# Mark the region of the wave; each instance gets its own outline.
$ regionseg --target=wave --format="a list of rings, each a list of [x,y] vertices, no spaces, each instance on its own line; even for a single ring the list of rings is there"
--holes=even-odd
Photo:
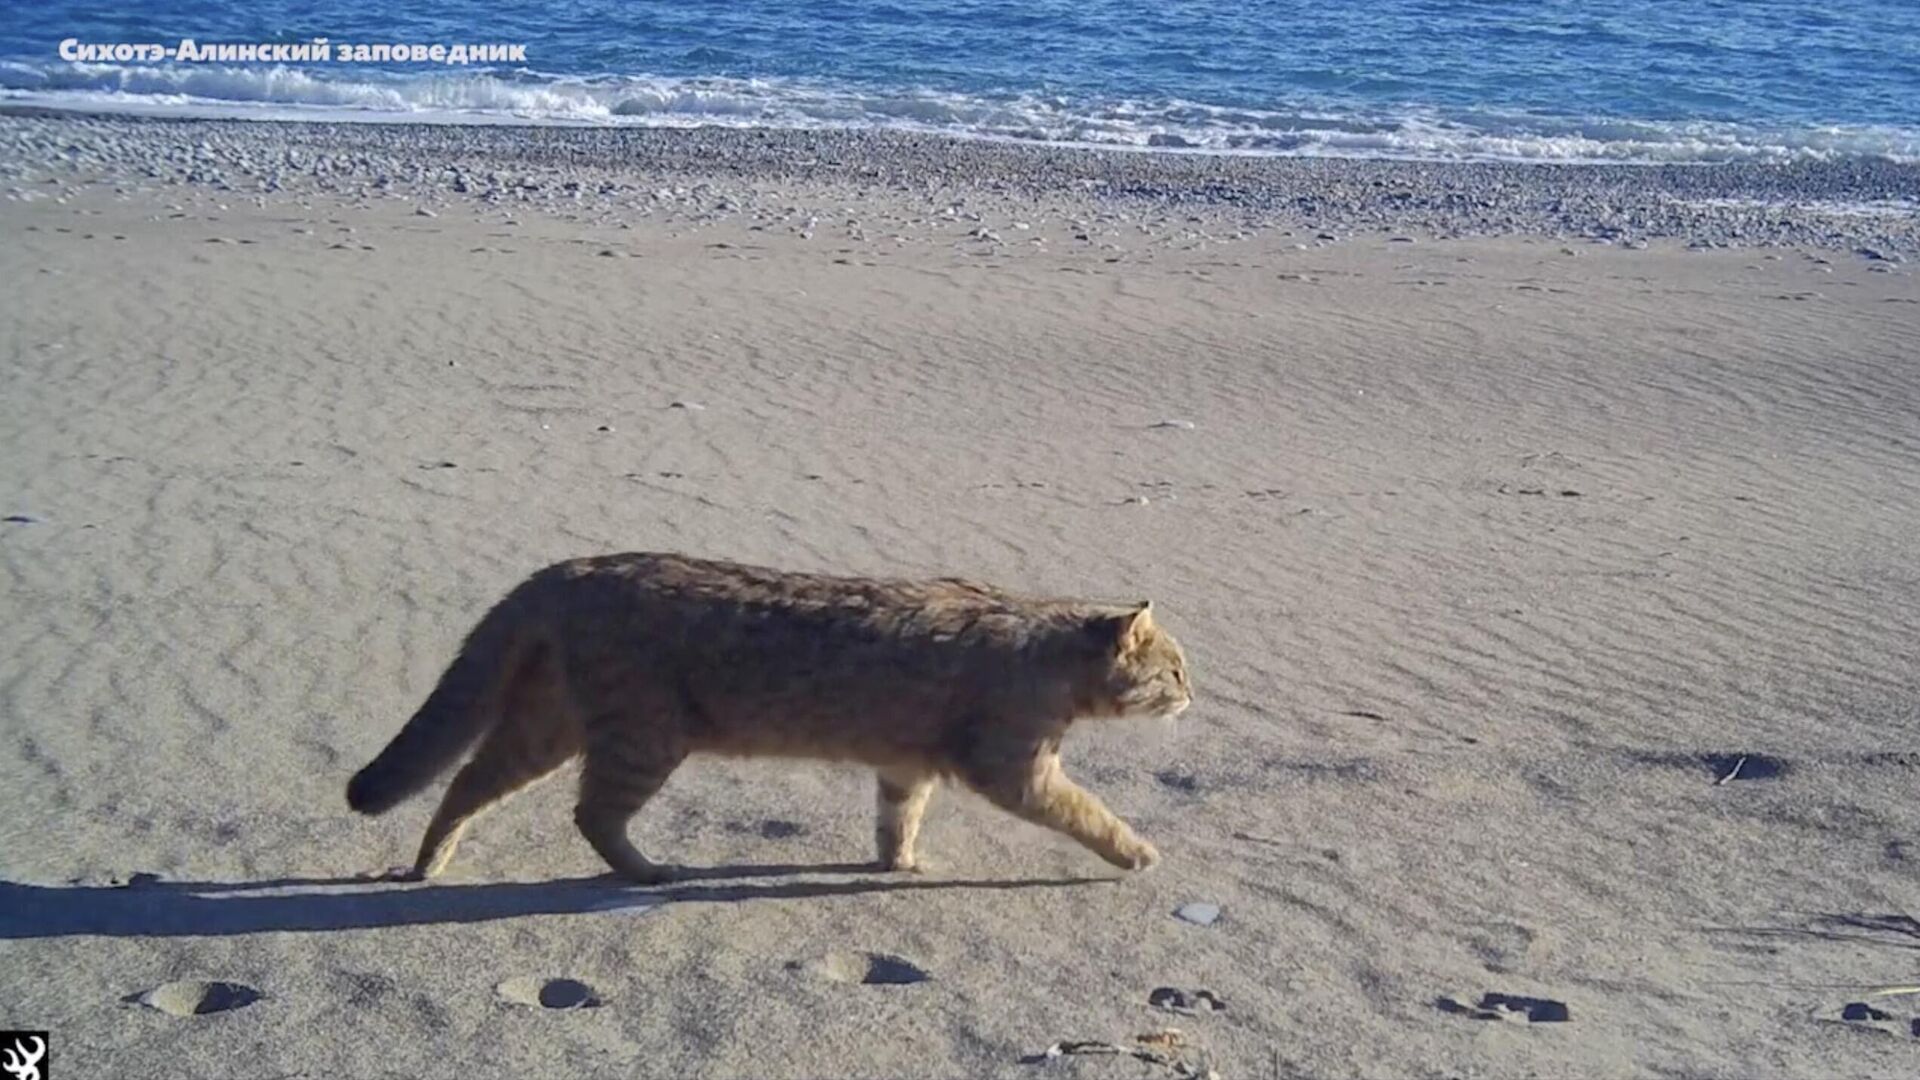
[[[270,119],[598,125],[885,129],[1046,143],[1181,152],[1446,160],[1669,163],[1770,162],[1867,158],[1920,162],[1920,128],[1877,126],[1792,126],[1545,116],[1469,109],[1373,109],[1323,101],[1299,108],[1244,108],[1169,99],[1081,98],[1035,93],[967,94],[916,87],[880,87],[798,79],[554,75],[528,70],[470,69],[430,73],[268,66],[41,64],[0,61],[0,102],[142,114]]]

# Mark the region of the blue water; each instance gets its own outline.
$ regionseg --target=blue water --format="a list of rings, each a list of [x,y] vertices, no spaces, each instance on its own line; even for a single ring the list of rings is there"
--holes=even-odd
[[[156,0],[124,10],[94,3],[10,1],[0,24],[0,99],[88,104],[136,111],[256,116],[612,124],[887,127],[1028,140],[1280,154],[1536,160],[1722,161],[1873,156],[1920,161],[1920,0],[1353,0],[1338,2],[966,0],[656,3],[568,0],[529,6],[458,2]],[[431,64],[64,63],[58,42],[303,42],[318,36],[354,43],[525,44],[525,64],[456,67]]]

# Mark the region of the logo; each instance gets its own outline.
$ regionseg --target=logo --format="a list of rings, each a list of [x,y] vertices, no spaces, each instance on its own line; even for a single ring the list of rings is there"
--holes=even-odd
[[[0,1031],[0,1069],[16,1080],[47,1080],[46,1061],[48,1049],[48,1033],[40,1031]]]

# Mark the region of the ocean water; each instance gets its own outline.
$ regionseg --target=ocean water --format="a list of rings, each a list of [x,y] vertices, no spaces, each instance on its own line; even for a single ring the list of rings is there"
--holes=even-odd
[[[139,112],[446,122],[897,128],[973,136],[1160,150],[1449,159],[1681,162],[1867,157],[1920,161],[1920,0],[1160,0],[857,0],[646,3],[617,0],[557,0],[544,4],[156,0],[126,6],[9,0],[0,25],[0,102],[81,104]],[[167,61],[63,62],[58,43],[303,43],[319,36],[335,44],[524,44],[525,63],[454,66],[430,63],[229,64]]]

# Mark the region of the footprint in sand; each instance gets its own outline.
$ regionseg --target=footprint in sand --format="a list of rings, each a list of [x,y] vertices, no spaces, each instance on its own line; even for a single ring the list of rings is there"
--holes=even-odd
[[[1887,1021],[1893,1019],[1892,1014],[1863,1002],[1852,1002],[1844,1006],[1841,1011],[1841,1019],[1852,1022]]]
[[[1723,785],[1729,782],[1776,779],[1788,771],[1788,763],[1783,759],[1761,754],[1709,753],[1701,755],[1701,760],[1716,776],[1716,785]]]
[[[1549,999],[1491,992],[1487,992],[1475,1003],[1469,1004],[1465,996],[1443,996],[1435,1001],[1435,1007],[1450,1014],[1467,1016],[1479,1020],[1523,1019],[1531,1023],[1566,1022],[1571,1019],[1569,1008],[1565,1003]]]
[[[1185,794],[1196,794],[1201,786],[1198,777],[1194,774],[1176,769],[1163,769],[1154,774],[1155,779],[1163,786]]]
[[[768,819],[752,825],[736,821],[727,822],[724,826],[729,832],[739,834],[755,834],[765,839],[773,840],[788,839],[804,835],[808,832],[807,826],[796,822],[779,819]]]
[[[1786,759],[1759,753],[1725,752],[1705,752],[1629,751],[1626,757],[1637,764],[1689,770],[1701,769],[1710,774],[1716,786],[1737,782],[1763,781],[1781,778],[1791,771],[1792,765]]]
[[[811,963],[791,960],[786,967],[792,971],[808,970],[830,982],[866,985],[907,985],[927,981],[931,976],[916,964],[892,954],[849,951],[831,953]]]
[[[262,999],[264,995],[252,987],[236,982],[183,980],[169,983],[130,996],[123,1001],[149,1007],[176,1017],[187,1017],[224,1012],[244,1008]]]
[[[1863,1028],[1894,1035],[1905,1033],[1920,1039],[1920,1017],[1901,1018],[1888,1011],[1865,1001],[1846,1002],[1837,1012],[1838,1019],[1850,1027]]]
[[[575,979],[524,976],[507,979],[496,987],[496,996],[504,1003],[515,1006],[551,1010],[568,1010],[600,1007],[604,1002],[598,991],[589,984]]]

